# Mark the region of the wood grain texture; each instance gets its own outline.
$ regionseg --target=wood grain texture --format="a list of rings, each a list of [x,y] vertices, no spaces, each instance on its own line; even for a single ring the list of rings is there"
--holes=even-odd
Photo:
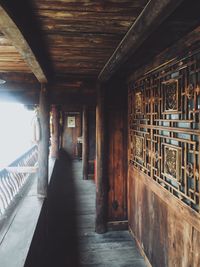
[[[50,156],[53,158],[58,159],[59,151],[59,137],[60,133],[59,114],[59,109],[56,105],[52,105],[51,108],[52,120],[52,124],[51,141],[51,147]]]
[[[88,173],[91,179],[95,180],[95,168],[96,160],[95,162],[96,156],[96,116],[95,107],[92,105],[90,105],[89,112],[88,120],[88,124],[89,146],[89,154],[88,159],[89,157],[88,168]]]
[[[63,140],[62,147],[73,159],[76,159],[78,157],[77,144],[77,138],[81,136],[82,131],[81,126],[81,116],[79,112],[78,114],[75,112],[64,112],[64,128],[62,140]],[[75,127],[73,128],[69,128],[68,125],[68,116],[75,117]]]
[[[113,50],[143,9],[147,2],[146,0],[140,1],[128,1],[126,0],[120,3],[117,1],[108,1],[104,2],[94,1],[81,1],[77,2],[60,0],[52,3],[40,0],[35,2],[34,12],[42,27],[45,38],[48,43],[50,55],[53,61],[55,72],[58,73],[81,74],[88,75],[92,74],[96,76],[112,53]]]
[[[93,181],[89,180],[83,180],[82,175],[81,162],[77,161],[73,162],[67,156],[61,155],[58,161],[56,161],[49,188],[49,196],[47,206],[44,207],[42,214],[46,214],[48,208],[48,235],[45,246],[46,250],[42,253],[40,249],[42,244],[41,233],[44,231],[42,227],[44,224],[43,216],[40,217],[38,224],[29,253],[25,266],[27,267],[40,266],[56,267],[54,266],[84,267],[88,266],[93,267],[134,267],[146,267],[145,263],[136,246],[135,242],[127,231],[113,231],[100,235],[94,232],[95,216],[95,185]]]
[[[133,23],[131,27],[112,55],[99,74],[98,79],[103,82],[107,81],[120,67],[137,49],[147,38],[169,15],[173,12],[182,1],[182,0],[177,1],[169,0],[158,1],[149,1],[148,3],[137,20]]]
[[[39,116],[40,134],[40,138],[38,146],[38,176],[37,191],[39,196],[44,198],[47,197],[48,179],[48,168],[49,148],[49,139],[50,135],[49,130],[49,106],[47,89],[43,85],[41,89],[40,95],[39,110]]]
[[[134,234],[139,241],[152,266],[159,267],[161,266],[166,267],[174,267],[172,266],[183,267],[190,266],[195,267],[199,266],[200,256],[198,252],[199,250],[196,242],[199,238],[200,232],[193,227],[182,214],[177,211],[174,211],[171,207],[170,202],[167,204],[154,192],[149,187],[144,181],[144,175],[139,173],[133,169],[129,169],[129,224]]]
[[[21,68],[19,69],[20,71],[27,70],[27,65],[29,66],[28,67],[34,74],[41,83],[43,83],[47,82],[47,78],[44,71],[41,66],[32,49],[29,45],[27,41],[24,37],[21,31],[16,24],[10,16],[6,11],[4,7],[1,4],[0,9],[0,20],[1,32],[3,32],[4,36],[9,39],[19,53],[19,54],[14,51],[16,56],[14,59],[17,65],[18,61],[22,64]],[[12,58],[10,58],[10,65],[8,60],[6,63],[8,69],[6,69],[10,71],[17,69],[18,69],[18,65],[13,66]],[[4,68],[1,66],[2,58],[0,61],[0,68]],[[22,58],[25,62],[23,67]],[[21,56],[22,59],[20,59]]]
[[[10,39],[5,37],[1,32],[0,35],[0,65],[1,73],[16,72],[20,73],[21,72],[25,73],[29,73],[32,71],[31,70],[28,65],[24,60],[23,58],[13,44]]]
[[[88,178],[89,157],[89,126],[88,124],[89,120],[88,115],[89,117],[88,111],[88,107],[84,106],[83,108],[82,115],[82,137],[83,139],[82,150],[83,148],[82,152],[83,170],[83,179],[87,180]]]
[[[109,186],[108,203],[109,201],[108,208],[108,220],[111,221],[127,220],[127,167],[126,163],[127,163],[126,151],[127,147],[126,142],[126,117],[124,109],[112,109],[108,110],[107,122],[108,126],[108,171]]]
[[[108,202],[107,203],[108,191],[108,180],[106,174],[106,159],[107,161],[106,154],[106,126],[105,121],[106,117],[105,108],[105,89],[104,85],[97,84],[97,95],[96,118],[96,214],[95,231],[100,234],[106,233],[107,212],[107,208]]]
[[[159,68],[159,67],[163,67],[171,62],[175,60],[179,60],[182,56],[184,54],[187,52],[189,54],[196,49],[198,49],[200,40],[200,27],[198,26],[192,31],[187,34],[178,41],[171,46],[167,48],[163,51],[161,53],[157,54],[153,60],[142,66],[130,74],[128,78],[128,83],[132,80],[136,80],[137,79],[145,73],[146,74],[151,72]]]

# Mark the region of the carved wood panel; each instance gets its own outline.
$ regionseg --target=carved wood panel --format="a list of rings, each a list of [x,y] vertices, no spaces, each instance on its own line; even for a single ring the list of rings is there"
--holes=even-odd
[[[200,193],[199,189],[200,165],[200,144],[199,140],[200,136],[200,53],[194,53],[189,56],[171,63],[144,76],[140,79],[129,83],[129,163],[150,177],[185,203],[198,212],[200,212]]]

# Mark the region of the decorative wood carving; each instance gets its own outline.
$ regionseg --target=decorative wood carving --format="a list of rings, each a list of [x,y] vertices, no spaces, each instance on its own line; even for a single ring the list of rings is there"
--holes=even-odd
[[[162,157],[164,161],[163,163],[164,167],[164,175],[172,179],[177,179],[177,181],[180,181],[180,173],[179,169],[181,160],[181,156],[180,149],[177,148],[173,146],[165,145],[164,146],[163,153]]]
[[[135,157],[138,158],[138,159],[143,161],[143,157],[144,145],[143,138],[139,136],[134,136],[135,138],[134,146],[133,147],[135,150]]]
[[[172,81],[165,82],[163,83],[163,87],[164,105],[164,112],[168,112],[169,113],[173,112],[178,111],[179,105],[178,85],[178,80],[170,80]]]
[[[142,96],[141,92],[139,92],[135,94],[135,111],[138,113],[142,112]]]
[[[200,213],[200,185],[199,181],[200,169],[200,89],[200,64],[199,62],[200,54],[195,52],[175,62],[171,62],[167,65],[150,73],[136,81],[132,81],[129,85],[129,163],[139,170],[144,173],[196,211]]]

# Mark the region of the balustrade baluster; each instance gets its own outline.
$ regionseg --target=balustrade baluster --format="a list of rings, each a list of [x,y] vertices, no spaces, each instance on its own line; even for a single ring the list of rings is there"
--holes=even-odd
[[[0,171],[0,217],[4,213],[6,209],[20,189],[26,182],[29,179],[27,178],[31,175],[29,173],[21,172],[10,172],[4,169],[5,170]],[[36,146],[35,146],[11,164],[9,167],[33,167],[36,165],[38,158],[38,150]]]

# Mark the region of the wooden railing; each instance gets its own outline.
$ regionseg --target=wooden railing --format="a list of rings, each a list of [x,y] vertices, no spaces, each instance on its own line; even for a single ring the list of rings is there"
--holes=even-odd
[[[5,211],[21,188],[26,182],[31,173],[35,172],[36,170],[36,165],[38,157],[38,151],[37,146],[34,146],[24,154],[7,167],[0,171],[0,215],[2,215]]]

